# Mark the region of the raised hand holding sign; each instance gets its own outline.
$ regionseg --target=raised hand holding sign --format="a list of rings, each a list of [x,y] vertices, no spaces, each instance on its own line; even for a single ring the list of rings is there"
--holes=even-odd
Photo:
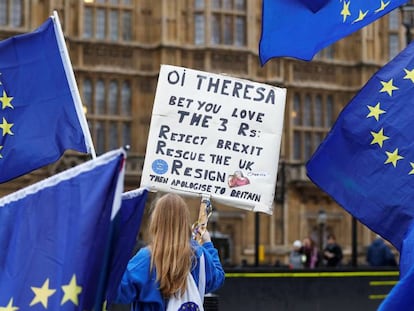
[[[203,197],[201,201],[198,220],[193,224],[192,229],[192,237],[200,244],[202,244],[203,240],[203,236],[207,229],[208,220],[211,214],[212,214],[213,208],[209,197]]]

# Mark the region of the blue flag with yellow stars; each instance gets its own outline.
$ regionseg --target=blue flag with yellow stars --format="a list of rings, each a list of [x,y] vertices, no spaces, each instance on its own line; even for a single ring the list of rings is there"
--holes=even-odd
[[[85,153],[90,153],[92,146],[89,131],[76,90],[76,83],[71,79],[73,72],[70,64],[65,57],[66,46],[59,41],[58,30],[55,18],[51,17],[35,31],[9,38],[0,42],[0,184],[58,160],[65,150],[70,149]]]
[[[373,22],[402,4],[409,2],[407,0],[287,0],[263,0],[262,7],[262,30],[259,48],[259,55],[262,66],[270,59],[276,57],[291,57],[308,61],[312,59],[315,54],[323,48]]]
[[[414,220],[414,137],[413,124],[414,116],[414,42],[376,73],[342,111],[330,132],[307,163],[307,173],[311,180],[340,204],[343,208],[368,227],[392,243],[401,253],[401,258],[411,258],[406,262],[400,260],[400,268],[403,275],[407,267],[414,265],[413,247],[414,238],[410,238]]]
[[[108,266],[106,252],[110,243],[110,229],[113,210],[119,210],[123,186],[125,152],[121,149],[110,152],[0,199],[0,310],[103,310],[93,307],[100,304],[95,301],[99,295],[98,289],[104,267]]]
[[[121,207],[113,221],[113,228],[112,247],[109,268],[109,278],[107,284],[107,300],[108,304],[112,303],[116,295],[118,286],[121,280],[128,263],[133,254],[134,248],[137,242],[137,237],[140,230],[141,223],[145,208],[148,192],[147,188],[141,188],[135,190],[129,191],[122,194],[122,202]]]

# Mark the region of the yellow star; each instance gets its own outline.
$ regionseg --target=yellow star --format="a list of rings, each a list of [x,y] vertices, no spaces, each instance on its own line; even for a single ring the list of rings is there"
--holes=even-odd
[[[349,0],[348,2],[344,1],[342,11],[341,9],[340,15],[344,16],[343,17],[343,22],[345,22],[348,16],[352,15],[351,14],[349,10],[349,6],[350,2]]]
[[[64,285],[63,284],[62,289],[64,293],[64,297],[62,299],[61,305],[62,305],[67,301],[72,301],[74,305],[78,306],[78,296],[81,292],[82,291],[82,287],[78,286],[76,282],[76,275],[73,275],[69,284],[68,285]]]
[[[5,136],[6,134],[13,135],[15,134],[12,132],[11,131],[11,127],[15,124],[11,123],[7,123],[7,121],[3,116],[3,123],[0,124],[0,127],[3,131],[3,135],[1,136]]]
[[[410,162],[410,164],[412,168],[412,169],[409,173],[409,175],[414,174],[414,163],[412,162]]]
[[[405,69],[404,70],[406,74],[404,77],[404,79],[410,79],[414,84],[414,69],[410,70],[412,71]]]
[[[359,13],[358,18],[353,21],[352,23],[355,23],[363,20],[366,16],[368,12],[368,9],[366,12],[362,12],[362,10],[360,10]]]
[[[39,287],[31,287],[32,291],[35,293],[35,297],[33,299],[30,304],[30,306],[32,306],[38,303],[42,303],[43,307],[47,309],[48,299],[51,295],[52,295],[57,291],[54,289],[49,289],[49,279],[46,279],[46,280],[42,286],[43,287],[37,288]]]
[[[5,307],[0,307],[0,311],[15,311],[19,310],[19,308],[15,306],[13,306],[13,298],[11,298],[7,306]]]
[[[11,104],[12,99],[13,101],[13,97],[8,97],[5,91],[3,89],[3,93],[1,98],[0,96],[0,102],[2,102],[2,108],[3,110],[8,107],[13,108],[14,108]]]
[[[368,115],[367,114],[367,118],[372,117],[374,117],[378,122],[379,120],[379,116],[384,113],[386,113],[387,112],[381,109],[380,108],[380,104],[379,101],[375,107],[371,106],[367,106],[370,111]]]
[[[384,135],[383,131],[383,127],[378,133],[370,131],[373,137],[373,141],[372,139],[371,145],[377,143],[378,143],[380,147],[382,147],[385,140],[389,139],[389,137]]]
[[[387,82],[383,81],[380,81],[383,86],[380,92],[387,92],[389,96],[392,96],[392,92],[395,90],[398,90],[399,88],[393,85],[393,79],[391,79]]]
[[[397,164],[397,161],[402,159],[405,157],[400,156],[398,153],[398,148],[396,148],[392,153],[390,152],[386,152],[387,156],[387,159],[384,164],[392,163],[395,168]]]
[[[384,4],[383,0],[381,0],[381,6],[376,10],[373,12],[377,13],[384,10],[390,3],[390,1],[389,1],[385,3]]]

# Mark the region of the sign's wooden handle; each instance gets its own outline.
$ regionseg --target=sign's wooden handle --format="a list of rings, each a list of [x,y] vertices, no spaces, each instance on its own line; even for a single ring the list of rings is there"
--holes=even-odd
[[[203,197],[200,204],[198,220],[193,224],[193,238],[201,244],[202,240],[202,237],[204,233],[207,229],[208,220],[212,212],[212,207],[211,203],[210,198],[206,197]]]

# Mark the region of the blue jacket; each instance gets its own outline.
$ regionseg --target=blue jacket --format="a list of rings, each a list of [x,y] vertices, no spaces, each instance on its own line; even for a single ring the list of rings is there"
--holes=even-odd
[[[150,272],[150,250],[146,247],[141,249],[129,262],[123,276],[119,286],[115,303],[122,304],[133,304],[132,310],[136,311],[147,310],[156,311],[166,309],[165,301],[159,289],[159,283],[155,281],[156,277],[156,271]],[[192,243],[197,259],[196,265],[192,267],[192,275],[197,285],[199,280],[199,262],[201,254],[204,253],[205,260],[206,280],[206,293],[213,292],[223,285],[225,277],[224,271],[221,265],[217,251],[211,242],[207,242],[200,246],[194,241]]]
[[[395,257],[390,248],[386,245],[382,239],[378,238],[376,238],[369,247],[367,253],[367,259],[368,263],[372,266],[396,266],[396,262]]]

